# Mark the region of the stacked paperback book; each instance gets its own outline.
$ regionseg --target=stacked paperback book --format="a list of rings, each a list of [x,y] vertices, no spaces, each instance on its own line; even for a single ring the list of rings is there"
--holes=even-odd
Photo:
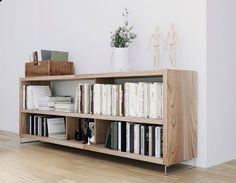
[[[163,142],[163,128],[162,126],[152,125],[136,124],[127,122],[111,122],[108,130],[107,135],[105,146],[106,147],[111,149],[120,151],[124,152],[128,152],[142,155],[151,156],[159,158],[163,157],[163,150],[162,146]]]

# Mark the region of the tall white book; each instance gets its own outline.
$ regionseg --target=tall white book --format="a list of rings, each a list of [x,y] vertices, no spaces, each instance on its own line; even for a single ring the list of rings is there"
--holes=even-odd
[[[121,151],[121,122],[118,122],[118,151]]]
[[[111,115],[112,113],[112,85],[108,84],[106,86],[106,113],[105,114],[107,115]]]
[[[157,126],[155,128],[155,157],[160,158],[161,158],[161,147],[162,149],[161,144],[161,128],[163,127]]]
[[[140,124],[135,124],[134,127],[134,153],[136,154],[140,154]]]
[[[111,99],[112,105],[111,105],[112,107],[112,115],[114,116],[118,116],[119,114],[119,86],[117,85],[113,85],[111,86],[112,88],[111,97],[112,101]]]
[[[128,121],[126,124],[126,152],[130,152],[130,124]]]

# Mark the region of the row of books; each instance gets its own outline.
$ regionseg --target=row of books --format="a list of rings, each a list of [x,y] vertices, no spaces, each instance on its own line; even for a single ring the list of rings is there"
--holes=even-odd
[[[138,154],[160,158],[163,157],[163,150],[162,146],[163,142],[163,128],[162,126],[152,125],[136,124],[127,122],[111,122],[107,134],[105,145],[105,147],[115,150],[116,150],[124,152],[128,152]]]
[[[61,139],[65,139],[65,121],[64,117],[55,117],[39,115],[28,115],[27,118],[26,129],[26,133],[29,134],[39,136],[49,137]]]
[[[123,85],[119,84],[79,84],[76,89],[75,106],[75,112],[89,114],[123,116],[153,118],[162,118],[163,108],[163,84],[158,82],[151,83],[147,82],[132,83],[128,82]]]

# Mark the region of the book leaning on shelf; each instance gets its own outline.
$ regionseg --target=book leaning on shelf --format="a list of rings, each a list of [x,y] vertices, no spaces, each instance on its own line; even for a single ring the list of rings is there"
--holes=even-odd
[[[29,115],[27,118],[27,124],[26,129],[27,129],[26,133],[32,135],[40,136],[44,137],[48,137],[60,139],[65,139],[65,121],[63,117],[56,117],[40,115]]]
[[[128,122],[111,122],[107,132],[107,135],[105,143],[105,147],[110,149],[124,152],[128,152],[145,156],[150,156],[159,158],[163,157],[163,131],[163,127],[161,126],[156,125],[136,124]]]

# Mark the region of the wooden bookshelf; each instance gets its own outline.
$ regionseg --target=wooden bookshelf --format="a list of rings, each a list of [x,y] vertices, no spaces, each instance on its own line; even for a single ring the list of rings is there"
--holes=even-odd
[[[127,158],[160,164],[168,166],[187,160],[194,159],[197,155],[197,73],[193,71],[164,69],[163,70],[130,72],[108,73],[59,76],[52,76],[32,77],[20,78],[19,83],[19,103],[20,107],[19,114],[20,119],[19,126],[19,133],[21,140],[26,139],[35,140],[91,151]],[[49,85],[54,81],[67,81],[65,82],[84,80],[90,80],[94,83],[112,83],[119,79],[125,80],[134,79],[148,79],[153,78],[161,79],[163,83],[163,119],[158,119],[134,117],[115,116],[103,115],[87,114],[60,112],[53,111],[31,110],[23,109],[23,85]],[[114,121],[122,121],[136,123],[162,125],[163,127],[163,158],[159,158],[112,150],[104,147],[107,129],[110,122]],[[64,116],[66,120],[66,140],[57,139],[26,134],[26,117],[31,114],[57,116]],[[94,119],[95,125],[95,144],[89,145],[80,143],[74,139],[74,134],[80,118],[85,118]]]

